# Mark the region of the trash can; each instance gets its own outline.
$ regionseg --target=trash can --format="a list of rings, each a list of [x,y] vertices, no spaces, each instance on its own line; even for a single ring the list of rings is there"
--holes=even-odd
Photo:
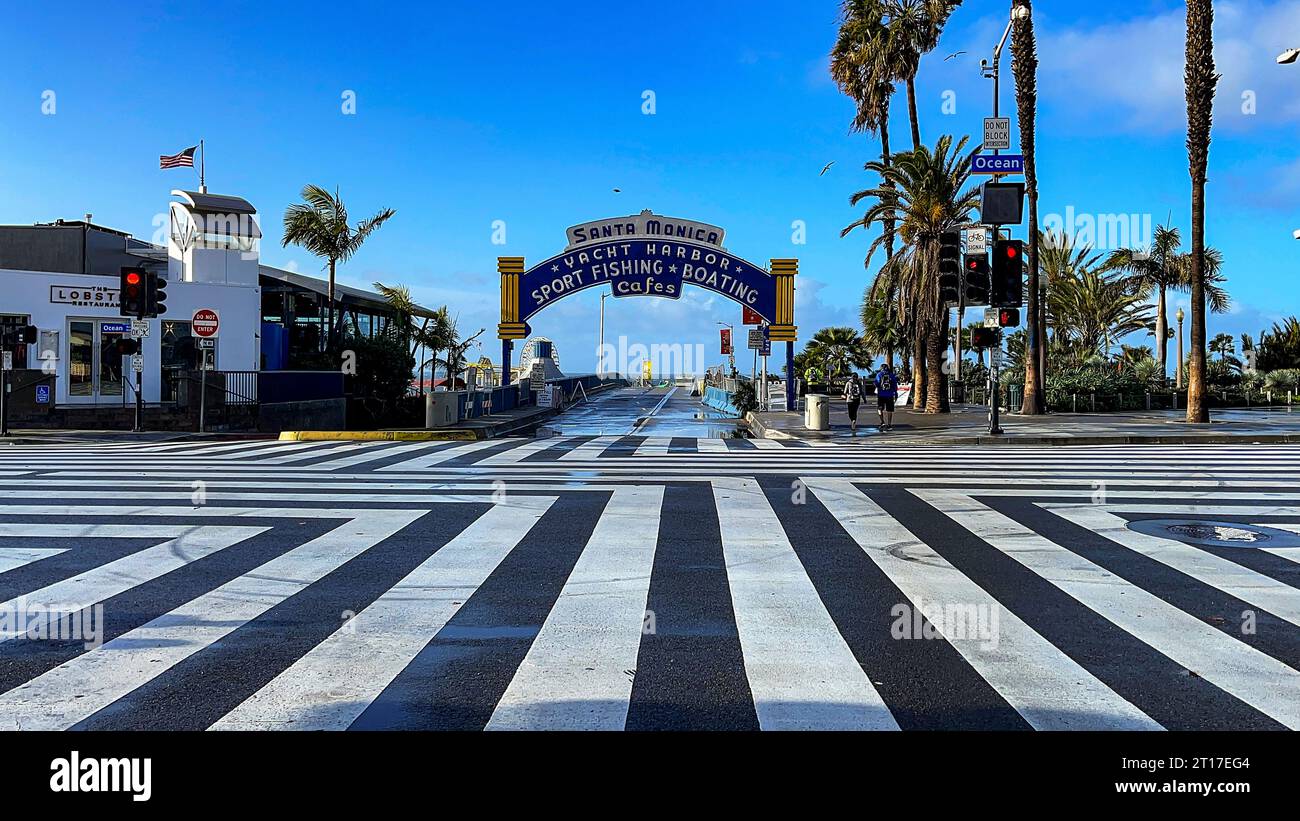
[[[805,398],[806,402],[805,411],[805,427],[809,430],[828,430],[830,426],[829,419],[830,408],[829,404],[830,396],[822,394],[808,394]]]

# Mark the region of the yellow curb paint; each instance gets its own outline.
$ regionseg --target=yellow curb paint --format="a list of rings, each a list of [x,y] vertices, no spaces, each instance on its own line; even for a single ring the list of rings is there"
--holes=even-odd
[[[283,431],[279,436],[280,441],[435,441],[456,440],[471,441],[479,439],[471,430],[430,430],[428,431]]]

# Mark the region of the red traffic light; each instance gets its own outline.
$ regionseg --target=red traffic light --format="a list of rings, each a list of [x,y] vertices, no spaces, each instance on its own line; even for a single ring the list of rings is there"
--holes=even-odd
[[[125,276],[125,282],[130,285],[138,285],[141,281],[141,277],[139,273],[135,271],[128,271]]]
[[[1018,254],[1018,250],[1016,246],[1008,243],[1004,246],[1006,251],[1006,256],[1009,258],[1015,258]]]
[[[1020,311],[1015,308],[1004,308],[999,310],[999,326],[1004,328],[1011,327],[1017,327],[1020,323]]]

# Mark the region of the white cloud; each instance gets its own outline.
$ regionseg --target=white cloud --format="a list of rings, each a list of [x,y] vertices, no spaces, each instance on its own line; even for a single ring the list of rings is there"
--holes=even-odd
[[[1113,24],[1057,30],[1047,18],[1037,28],[1040,69],[1040,104],[1072,119],[1086,121],[1086,133],[1122,131],[1161,135],[1186,129],[1186,115],[1183,79],[1186,29],[1185,12],[1178,10]],[[1221,75],[1215,102],[1215,127],[1240,132],[1261,124],[1300,120],[1300,102],[1295,91],[1300,85],[1300,66],[1278,66],[1275,55],[1300,41],[1300,1],[1278,0],[1271,2],[1229,2],[1216,4],[1214,31],[1216,69]],[[1243,114],[1243,93],[1253,91],[1257,114]]]

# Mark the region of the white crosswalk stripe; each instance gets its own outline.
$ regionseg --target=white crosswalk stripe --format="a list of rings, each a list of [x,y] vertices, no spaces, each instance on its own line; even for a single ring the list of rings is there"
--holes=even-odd
[[[1300,449],[1233,446],[1023,449],[988,472],[988,449],[809,447],[612,436],[432,443],[167,443],[135,452],[96,446],[16,447],[0,452],[0,492],[0,729],[66,729],[140,716],[160,699],[199,729],[338,729],[388,720],[371,706],[443,686],[487,704],[472,708],[452,698],[407,705],[411,714],[462,710],[484,729],[622,729],[635,708],[671,724],[697,709],[690,696],[727,679],[742,683],[729,697],[761,729],[895,729],[962,720],[963,682],[979,682],[988,722],[1041,729],[1142,730],[1221,727],[1219,710],[1252,726],[1300,728]],[[376,589],[349,620],[328,623],[289,656],[250,651],[244,664],[265,672],[252,683],[204,679],[228,700],[200,718],[187,719],[185,676],[200,676],[224,652],[299,633],[291,621],[260,631],[294,602],[333,595],[354,577]],[[1214,519],[1296,533],[1296,541],[1221,550],[1138,532],[1129,522],[1149,517]],[[102,645],[32,637],[23,619],[122,599],[133,604],[104,614],[111,633]],[[421,551],[380,583],[356,561],[375,550]],[[679,521],[668,493],[697,493],[715,516]],[[930,672],[881,666],[893,643],[916,639],[906,658],[937,666]],[[932,636],[894,635],[895,609],[923,613]],[[1063,625],[1076,622],[1124,643],[1112,658]],[[689,567],[663,567],[667,538],[690,538]],[[503,632],[453,630],[467,612],[501,620]],[[645,653],[652,615],[668,627],[666,656]],[[646,604],[669,570],[685,572],[655,598],[684,612],[648,613]],[[886,612],[862,612],[860,584],[874,584]],[[918,693],[916,677],[961,668],[941,687]],[[1013,569],[1035,590],[1021,595],[993,576]],[[680,651],[705,638],[720,649],[708,659]],[[693,622],[694,605],[707,601],[726,616]],[[523,608],[500,590],[529,591],[536,610]],[[1259,610],[1254,633],[1234,623],[1251,608]],[[414,532],[442,533],[438,550],[409,535]],[[1182,669],[1176,688],[1152,672]],[[417,668],[420,686],[392,689]],[[1050,591],[1050,614],[1028,611]],[[582,536],[567,515],[591,517]]]

